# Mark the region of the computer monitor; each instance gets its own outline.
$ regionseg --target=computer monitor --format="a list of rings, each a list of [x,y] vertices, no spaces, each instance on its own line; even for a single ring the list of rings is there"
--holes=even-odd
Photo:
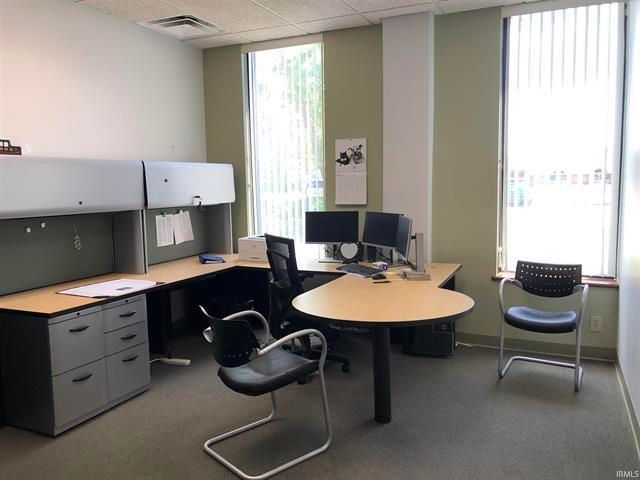
[[[398,220],[398,224],[396,242],[395,248],[397,252],[401,254],[406,260],[408,257],[411,238],[412,220],[408,217],[404,216],[400,216]]]
[[[318,244],[347,243],[357,242],[359,240],[358,231],[358,211],[331,211],[313,212],[307,211],[305,215],[305,242]]]
[[[373,246],[387,248],[395,249],[397,244],[398,228],[399,219],[402,215],[393,213],[373,212],[366,211],[363,239],[363,243]]]

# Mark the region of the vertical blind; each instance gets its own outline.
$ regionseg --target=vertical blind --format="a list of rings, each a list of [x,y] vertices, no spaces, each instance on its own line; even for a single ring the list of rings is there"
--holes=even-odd
[[[253,225],[255,234],[269,233],[304,241],[304,223],[305,211],[324,210],[324,156],[322,44],[314,43],[249,53],[251,166],[253,181]]]
[[[623,39],[623,3],[610,3],[514,16],[508,18],[505,95],[505,114],[501,260],[501,269],[514,270],[518,259],[563,263],[582,263],[585,275],[615,276],[622,107]]]

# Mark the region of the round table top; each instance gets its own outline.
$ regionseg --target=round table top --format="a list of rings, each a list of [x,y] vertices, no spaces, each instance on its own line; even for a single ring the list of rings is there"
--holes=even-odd
[[[375,283],[369,278],[363,278],[352,275],[345,275],[335,280],[297,296],[293,301],[292,305],[300,314],[317,319],[341,323],[357,324],[363,326],[406,326],[439,321],[452,320],[464,316],[474,309],[474,301],[470,297],[458,292],[441,288],[434,280],[428,281],[412,281],[401,279],[397,274],[387,273],[388,283]]]

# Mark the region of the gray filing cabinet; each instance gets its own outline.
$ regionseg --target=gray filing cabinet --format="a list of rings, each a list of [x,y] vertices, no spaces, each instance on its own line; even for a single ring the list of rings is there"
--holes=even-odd
[[[150,382],[149,354],[146,301],[145,294],[133,297],[117,300],[103,305],[51,318],[33,317],[21,315],[7,315],[2,317],[3,337],[2,351],[3,359],[2,381],[5,399],[6,423],[54,436],[146,390]]]

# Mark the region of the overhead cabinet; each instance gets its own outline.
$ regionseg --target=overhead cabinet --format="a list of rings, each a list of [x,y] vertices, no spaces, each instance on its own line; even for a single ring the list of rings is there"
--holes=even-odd
[[[229,164],[209,163],[163,162],[144,162],[147,202],[147,209],[162,208],[215,205],[235,202],[235,195],[233,172],[233,166]]]
[[[142,163],[138,161],[121,161],[51,158],[46,158],[0,155],[0,219],[108,212],[144,209],[143,171]]]

